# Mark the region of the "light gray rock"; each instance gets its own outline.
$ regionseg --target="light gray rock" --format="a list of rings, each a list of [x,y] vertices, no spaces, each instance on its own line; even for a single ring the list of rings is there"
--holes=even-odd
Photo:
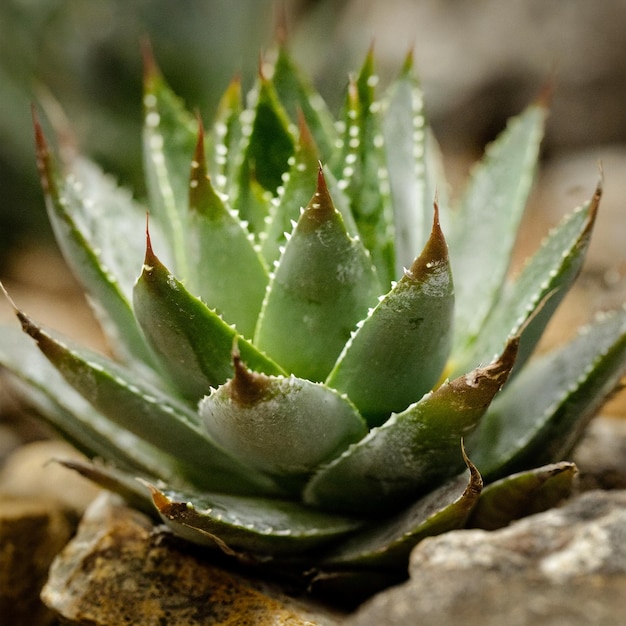
[[[274,591],[268,586],[258,587],[238,576],[211,565],[209,557],[194,557],[194,550],[182,550],[167,532],[155,532],[151,520],[144,515],[126,507],[114,496],[104,493],[87,509],[76,536],[54,562],[42,594],[42,600],[68,624],[91,626],[118,624],[160,625],[166,623],[170,626],[227,624],[269,626],[333,625],[338,622],[330,614],[296,602]]]
[[[413,552],[410,567],[411,581],[374,597],[346,622],[351,626],[430,625],[497,626],[615,626],[626,623],[626,491],[591,491],[570,501],[566,506],[527,518],[494,532],[476,530],[458,531],[423,541]]]

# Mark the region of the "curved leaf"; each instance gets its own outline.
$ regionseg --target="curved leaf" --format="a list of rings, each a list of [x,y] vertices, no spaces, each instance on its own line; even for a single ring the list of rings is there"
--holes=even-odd
[[[508,476],[485,487],[468,521],[467,527],[491,530],[505,527],[513,521],[525,516],[541,512],[556,506],[571,494],[574,480],[578,472],[574,463],[562,462]]]
[[[258,323],[254,343],[283,366],[288,371],[300,377],[319,381],[326,378],[357,322],[365,317],[369,306],[376,301],[379,291],[374,268],[360,241],[350,238],[340,215],[335,208],[320,169],[317,190],[301,216],[286,246],[270,284]]]
[[[491,363],[443,385],[400,413],[392,415],[384,425],[374,429],[362,440],[316,473],[304,490],[304,502],[330,510],[343,512],[374,513],[386,507],[398,507],[461,470],[462,460],[459,450],[459,441],[474,429],[495,395],[505,382],[513,366],[519,339],[511,338],[502,355]]]
[[[163,520],[175,534],[197,544],[218,547],[226,553],[246,561],[265,560],[310,550],[338,539],[362,526],[364,522],[309,509],[296,503],[284,500],[244,497],[212,493],[184,493],[152,487],[153,501]]]
[[[438,212],[436,206],[432,234],[424,250],[400,280],[363,322],[347,344],[326,381],[327,385],[347,394],[371,426],[378,425],[393,411],[400,412],[432,388],[440,377],[451,347],[454,300],[454,292],[446,245],[438,220]]]
[[[568,454],[580,437],[586,425],[617,385],[626,372],[626,309],[610,315],[605,315],[593,324],[583,329],[573,341],[549,353],[533,359],[510,383],[491,406],[479,428],[467,442],[473,460],[488,481],[512,472],[524,470],[536,465],[558,461]]]
[[[80,451],[90,458],[97,457],[106,459],[127,470],[175,481],[180,469],[176,460],[110,420],[100,413],[72,387],[68,383],[22,331],[11,328],[2,328],[0,339],[0,366],[7,369],[13,376],[11,388],[16,390],[24,404],[37,410],[44,420]]]
[[[241,336],[214,311],[210,309],[198,298],[190,294],[159,260],[153,251],[148,237],[143,272],[136,285],[134,295],[135,312],[145,335],[159,357],[164,368],[184,396],[195,402],[208,393],[211,386],[223,384],[233,373],[231,355],[233,343],[236,338],[242,354],[251,367],[272,374],[284,373],[282,369]]]
[[[477,502],[482,489],[482,478],[474,465],[464,456],[469,469],[469,477],[460,475],[418,500],[407,509],[385,520],[354,534],[339,546],[331,549],[321,562],[321,567],[354,566],[373,568],[404,568],[412,549],[423,539],[463,527]]]

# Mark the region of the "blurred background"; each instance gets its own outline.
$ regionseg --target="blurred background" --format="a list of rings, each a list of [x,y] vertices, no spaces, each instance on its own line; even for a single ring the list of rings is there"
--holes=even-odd
[[[592,249],[578,288],[567,300],[550,330],[546,345],[560,341],[596,310],[619,306],[625,301],[626,244],[626,0],[384,0],[237,0],[135,0],[2,0],[0,7],[0,277],[21,305],[37,318],[92,345],[100,346],[100,336],[52,241],[36,174],[30,107],[32,102],[58,101],[65,112],[82,149],[141,199],[144,193],[141,166],[141,39],[148,37],[166,79],[192,110],[197,109],[210,121],[216,102],[231,77],[239,72],[248,87],[254,79],[260,53],[270,48],[279,16],[286,21],[293,55],[336,111],[340,106],[348,72],[359,67],[368,48],[374,44],[383,86],[396,74],[408,50],[413,48],[430,119],[443,150],[452,187],[457,188],[484,147],[504,126],[507,118],[521,111],[552,79],[554,95],[538,180],[519,247],[519,258],[528,253],[560,215],[589,198],[598,180],[598,164],[602,162],[606,191]],[[8,303],[0,302],[0,322],[14,323]]]

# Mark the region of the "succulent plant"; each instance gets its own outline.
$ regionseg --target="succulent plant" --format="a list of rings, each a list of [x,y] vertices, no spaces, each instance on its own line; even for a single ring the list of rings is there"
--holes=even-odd
[[[337,122],[281,45],[270,71],[265,63],[244,107],[239,81],[230,83],[208,133],[170,90],[150,54],[146,54],[144,148],[150,214],[85,158],[67,150],[59,167],[35,118],[38,160],[49,216],[61,249],[82,284],[110,342],[113,357],[91,352],[44,328],[16,308],[23,330],[3,328],[0,359],[25,397],[58,430],[94,461],[65,463],[153,514],[186,540],[216,548],[241,561],[301,574],[313,585],[373,590],[405,575],[410,549],[426,536],[468,526],[494,528],[558,502],[570,490],[577,468],[565,460],[590,418],[619,383],[626,367],[626,311],[602,315],[568,344],[528,360],[550,318],[581,269],[602,191],[564,219],[514,277],[508,268],[536,163],[547,109],[541,98],[510,123],[478,163],[460,200],[450,207],[437,147],[424,117],[422,93],[409,56],[396,81],[378,98],[372,52],[351,81]]]

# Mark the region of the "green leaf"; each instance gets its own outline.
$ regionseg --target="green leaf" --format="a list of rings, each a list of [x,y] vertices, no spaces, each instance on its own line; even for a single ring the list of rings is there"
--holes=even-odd
[[[537,104],[530,107],[519,117],[512,120],[494,143],[489,146],[482,161],[475,169],[459,206],[453,215],[452,231],[447,233],[453,272],[455,277],[457,306],[455,351],[472,342],[492,307],[500,305],[498,297],[507,273],[520,222],[531,187],[546,116],[545,106]]]
[[[518,338],[512,338],[502,355],[491,363],[443,385],[400,413],[392,415],[384,425],[370,431],[369,435],[316,473],[304,490],[304,502],[334,511],[357,513],[375,513],[386,507],[397,507],[459,472],[463,463],[459,451],[459,441],[474,429],[495,395],[505,382],[513,365],[518,345]]]
[[[363,322],[347,344],[326,381],[327,385],[347,394],[371,426],[381,424],[391,411],[400,412],[432,388],[438,380],[446,362],[451,347],[454,303],[454,292],[446,245],[436,211],[431,236],[422,254],[413,263],[400,280]]]
[[[499,350],[509,335],[516,334],[523,328],[515,372],[520,370],[536,345],[552,315],[580,272],[589,243],[598,208],[601,192],[599,187],[592,200],[565,218],[558,227],[554,229],[537,252],[528,260],[519,275],[506,286],[497,304],[491,312],[471,349],[464,355],[458,356],[452,366],[455,372],[463,371],[475,363],[483,361]]]
[[[407,509],[385,520],[358,532],[344,541],[336,548],[331,548],[328,555],[323,558],[321,567],[354,566],[373,568],[405,568],[411,550],[423,539],[463,527],[477,502],[482,489],[482,480],[478,471],[465,456],[470,472],[470,476],[460,475],[418,500]]]
[[[254,201],[252,184],[257,183],[263,189],[274,195],[277,189],[283,182],[283,173],[287,171],[289,158],[294,154],[295,143],[289,128],[289,120],[279,101],[272,83],[261,74],[259,81],[257,98],[253,109],[244,111],[242,115],[242,133],[247,140],[241,169],[239,173],[239,185],[238,194],[234,201],[234,206],[241,218],[249,223],[251,232],[258,233],[264,230],[267,213],[264,206]]]
[[[301,113],[304,117],[324,160],[328,160],[333,153],[337,139],[333,119],[323,99],[313,88],[291,60],[286,45],[280,44],[278,50],[278,54],[273,73],[272,81],[279,99],[292,121],[296,121]]]
[[[533,359],[510,383],[492,405],[479,428],[467,443],[472,457],[487,480],[492,480],[512,472],[525,470],[533,466],[555,462],[569,454],[588,423],[626,372],[626,311],[622,310],[610,315],[603,316],[591,326],[585,327],[573,341],[549,353]]]
[[[244,497],[213,493],[202,494],[153,489],[153,500],[163,520],[175,534],[197,544],[220,548],[227,554],[238,557],[248,562],[258,560],[262,561],[310,550],[336,540],[362,526],[363,522],[310,509],[296,503],[285,500]]]
[[[178,459],[186,475],[196,484],[212,489],[251,493],[257,489],[266,490],[274,489],[270,482],[257,475],[253,475],[208,438],[199,425],[197,414],[157,388],[137,379],[135,375],[109,359],[86,350],[71,347],[40,328],[23,313],[19,311],[18,316],[24,329],[37,343],[40,350],[61,374],[67,382],[101,413],[111,421],[128,430],[133,434]]]
[[[204,148],[204,133],[200,127],[190,180],[190,192],[189,197],[191,213],[189,220],[190,231],[188,237],[191,251],[197,264],[194,273],[194,290],[196,294],[236,327],[239,333],[252,338],[268,282],[268,272],[248,233],[239,220],[227,207],[214,189],[208,176]]]
[[[234,194],[237,176],[243,158],[241,116],[243,110],[240,79],[232,80],[220,101],[212,130],[214,156],[210,161],[215,185],[220,192],[228,194]]]
[[[47,212],[57,240],[66,260],[83,286],[110,342],[114,351],[122,358],[137,363],[151,364],[153,359],[134,317],[127,290],[134,246],[133,237],[137,215],[137,208],[126,194],[115,188],[95,169],[83,163],[74,162],[75,178],[63,179],[58,175],[38,120],[34,120],[39,171],[45,195]],[[118,249],[129,256],[114,253]]]
[[[380,116],[380,103],[375,100],[374,88],[378,79],[374,73],[373,54],[371,50],[357,78],[351,80],[342,123],[342,147],[339,162],[331,167],[350,200],[350,204],[361,237],[365,246],[369,251],[382,283],[387,287],[395,277],[393,210],[391,204],[388,175],[386,167]]]
[[[541,512],[556,506],[571,494],[574,480],[578,472],[574,463],[561,462],[508,476],[485,487],[468,521],[467,527],[494,530],[505,527],[513,521],[525,516]]]
[[[414,74],[412,55],[408,55],[400,76],[392,85],[384,101],[382,127],[385,140],[385,150],[394,215],[396,248],[396,276],[402,276],[403,267],[408,267],[428,239],[434,196],[439,195],[439,205],[446,211],[444,199],[445,183],[442,179],[442,173],[437,165],[436,148],[427,128],[423,105],[423,92]],[[444,227],[448,219],[442,221]]]
[[[319,155],[317,146],[305,121],[301,116],[299,130],[299,139],[297,143],[295,154],[290,160],[290,165],[285,184],[279,187],[277,197],[273,200],[266,228],[261,236],[261,248],[264,259],[270,267],[279,258],[281,249],[286,243],[288,234],[293,230],[293,223],[297,221],[300,215],[302,208],[306,206],[312,195],[314,183],[319,167]]]
[[[317,190],[301,216],[286,246],[270,284],[258,323],[254,343],[283,366],[287,371],[300,377],[319,381],[325,379],[358,321],[364,318],[380,292],[374,268],[360,241],[350,238],[340,215],[335,208],[320,169]]]
[[[189,180],[188,175],[190,163],[196,143],[196,123],[193,117],[184,107],[183,103],[171,90],[160,73],[153,58],[146,54],[144,88],[144,121],[143,142],[146,177],[151,209],[166,228],[172,249],[177,274],[185,278],[189,277],[193,261],[188,256],[186,233],[188,229],[187,216]]]
[[[320,384],[293,377],[271,377],[248,370],[242,362],[239,353],[234,353],[234,377],[201,401],[199,413],[205,427],[212,438],[235,457],[243,459],[246,464],[268,474],[293,477],[288,483],[300,486],[320,464],[335,457],[367,433],[366,424],[349,400],[335,391]]]
[[[137,318],[148,340],[161,360],[162,365],[183,395],[195,403],[209,392],[210,387],[222,384],[233,375],[231,356],[233,344],[236,338],[242,356],[251,367],[272,374],[280,374],[284,371],[246,340],[214,311],[210,309],[198,298],[190,294],[159,260],[153,251],[148,236],[144,268],[135,288],[134,301]]]
[[[17,391],[24,403],[38,411],[42,418],[66,439],[87,456],[104,458],[129,471],[143,473],[173,481],[179,471],[177,461],[108,419],[100,413],[75,390],[66,381],[36,347],[32,340],[19,330],[5,327],[0,336],[0,365],[13,374],[11,388]]]

